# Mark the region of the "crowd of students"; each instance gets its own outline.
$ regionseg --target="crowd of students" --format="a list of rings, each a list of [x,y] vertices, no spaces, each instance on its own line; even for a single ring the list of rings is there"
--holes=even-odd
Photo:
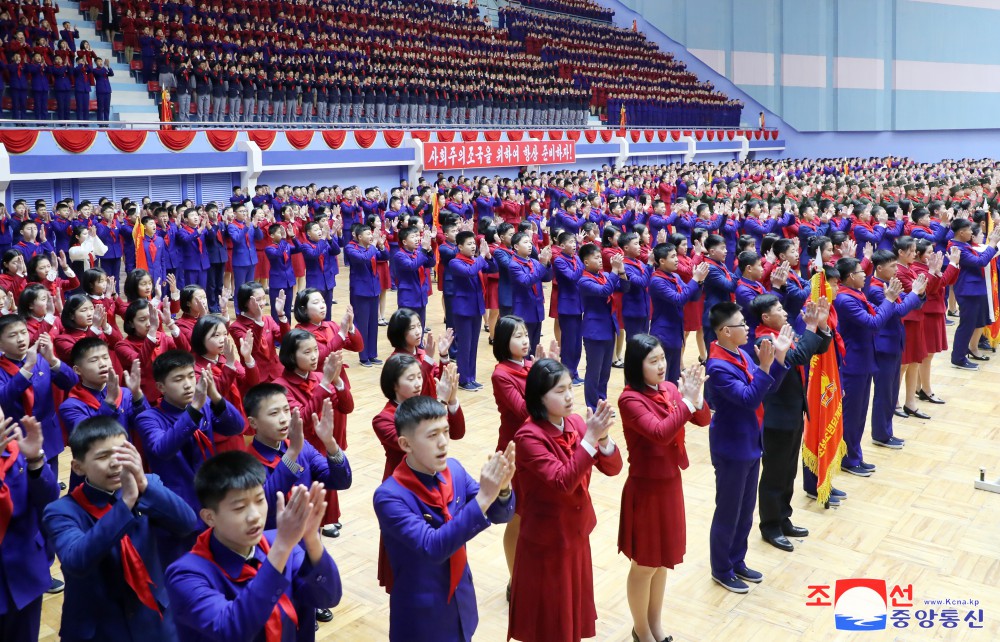
[[[918,165],[907,160],[874,158],[683,164],[521,174],[518,178],[444,178],[389,189],[303,186],[236,188],[229,205],[135,201],[24,203],[0,212],[0,408],[0,637],[14,641],[37,640],[42,594],[63,590],[48,570],[58,555],[66,582],[60,635],[64,639],[309,640],[343,595],[339,575],[320,538],[341,534],[338,492],[353,492],[347,440],[370,419],[357,416],[347,361],[377,367],[385,405],[370,422],[387,458],[373,506],[382,534],[377,577],[390,595],[390,639],[470,640],[479,619],[465,545],[490,524],[505,523],[510,636],[519,640],[577,640],[596,635],[590,535],[597,522],[588,490],[592,472],[617,476],[626,465],[611,432],[617,418],[629,453],[617,547],[632,562],[626,587],[636,641],[670,640],[660,619],[667,571],[682,563],[687,546],[681,471],[688,467],[684,425],[707,426],[717,495],[710,533],[711,580],[738,594],[764,579],[745,559],[757,499],[761,537],[785,552],[809,532],[791,521],[811,357],[828,352],[840,366],[844,446],[833,466],[863,479],[876,472],[861,452],[872,386],[871,442],[880,448],[904,448],[893,429],[894,418],[930,418],[916,403],[944,404],[931,385],[932,355],[946,350],[950,288],[959,318],[950,363],[968,371],[989,360],[980,336],[991,321],[986,292],[999,242],[995,165],[988,161]],[[486,331],[497,363],[489,379],[500,417],[497,446],[476,477],[448,456],[449,441],[467,434],[460,395],[478,393],[477,352]],[[803,465],[803,490],[829,508],[848,497]],[[444,308],[445,326],[431,332],[426,318],[436,284]],[[59,458],[68,443],[72,457],[67,495],[60,497]],[[350,304],[332,299],[340,267],[348,268]],[[614,367],[622,368],[625,386],[614,409],[607,387]],[[583,385],[587,417],[574,411],[574,387]],[[821,273],[832,290],[812,295],[814,273]],[[544,319],[555,318],[555,340],[541,341]],[[698,362],[681,362],[687,342],[695,342]],[[395,351],[378,354],[380,326]],[[387,315],[385,299],[395,289],[396,310]]]

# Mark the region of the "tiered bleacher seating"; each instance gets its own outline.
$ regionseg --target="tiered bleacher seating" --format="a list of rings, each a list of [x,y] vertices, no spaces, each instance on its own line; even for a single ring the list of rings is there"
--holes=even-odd
[[[591,0],[517,0],[517,3],[524,6],[542,10],[567,14],[589,19],[610,22],[614,15],[614,11],[606,8]]]

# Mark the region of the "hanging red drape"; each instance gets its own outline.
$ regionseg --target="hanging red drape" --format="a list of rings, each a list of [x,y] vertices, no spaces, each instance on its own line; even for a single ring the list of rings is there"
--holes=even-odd
[[[630,133],[630,137],[633,143],[638,143],[639,140],[641,135],[641,131],[637,130],[632,130]]]
[[[712,142],[715,138],[716,132],[713,130],[708,130],[707,133],[707,140]],[[722,136],[722,132],[719,132],[719,137],[721,141]]]
[[[479,131],[471,131],[465,130],[461,132],[462,140],[465,142],[471,142],[476,141],[479,135]]]
[[[254,130],[250,130],[247,132],[249,138],[262,150],[268,150],[273,143],[276,137],[276,131]]]
[[[370,147],[374,142],[378,133],[376,130],[355,130],[354,133],[355,140],[360,147],[366,149]]]
[[[438,131],[436,134],[437,140],[440,142],[449,143],[454,140],[455,132],[453,131]]]
[[[614,130],[605,129],[600,131],[600,136],[604,142],[609,142],[615,134]]]
[[[542,140],[544,136],[544,132],[535,130],[528,132],[528,137],[537,140]]]
[[[517,142],[522,140],[524,132],[522,131],[508,131],[507,136],[508,140],[512,142]]]
[[[669,133],[665,130],[658,130],[657,133],[658,140],[661,142],[665,142],[668,134]]]
[[[188,147],[194,139],[196,131],[157,130],[157,134],[161,143],[168,149],[175,152],[180,151]]]
[[[691,137],[693,135],[691,130],[684,130],[683,132],[683,136],[687,137]]]
[[[566,132],[567,139],[573,141],[578,141],[580,137],[581,133],[579,130],[570,130]]]
[[[428,142],[430,137],[430,132],[426,131],[412,131],[410,136],[414,139],[424,142]]]
[[[698,130],[694,132],[696,140],[701,141],[703,138],[705,133],[704,130]]]
[[[291,146],[299,150],[305,149],[311,142],[314,134],[314,130],[286,130],[285,133],[286,139]]]
[[[502,133],[500,130],[488,130],[484,132],[484,137],[486,141],[493,142],[499,141]]]
[[[647,130],[643,131],[646,142],[652,142],[655,132],[652,130]]]
[[[38,130],[0,130],[0,141],[5,147],[9,153],[16,154],[24,153],[30,150],[34,145],[38,136]]]
[[[346,137],[346,131],[342,130],[324,130],[322,133],[325,143],[332,149],[339,149],[342,145]]]
[[[775,140],[777,140],[778,136],[778,130],[773,130],[772,133],[772,138]]]
[[[73,130],[71,131],[55,130],[51,132],[57,144],[66,151],[77,154],[81,153],[89,149],[96,139],[97,134],[97,130]]]
[[[549,140],[555,141],[562,140],[564,132],[562,131],[554,130],[548,132]]]
[[[598,133],[596,130],[586,130],[584,133],[585,138],[589,143],[593,143],[596,140]]]
[[[382,132],[383,137],[387,145],[392,148],[398,148],[403,140],[404,132],[400,130],[387,130]]]
[[[672,139],[675,141],[679,141],[681,137],[681,132],[677,130],[671,130],[670,134]]]
[[[208,140],[215,150],[223,152],[228,151],[235,143],[238,132],[233,130],[208,130],[205,132]]]
[[[733,130],[728,130],[727,132],[727,136],[728,140],[734,140],[736,132]]]
[[[132,153],[138,150],[144,143],[148,132],[144,130],[108,130],[107,133],[108,138],[112,145],[119,150],[126,153]]]

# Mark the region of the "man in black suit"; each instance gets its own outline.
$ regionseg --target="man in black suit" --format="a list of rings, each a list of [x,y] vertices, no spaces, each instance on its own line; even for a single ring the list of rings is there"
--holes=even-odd
[[[791,521],[792,509],[790,504],[799,463],[805,418],[808,414],[804,371],[813,356],[828,349],[833,337],[828,325],[830,303],[822,297],[819,302],[808,301],[802,313],[806,331],[795,339],[784,360],[790,368],[779,385],[764,397],[763,440],[763,452],[759,490],[760,531],[764,540],[781,550],[792,551],[794,547],[788,537],[806,537],[809,530],[793,525]],[[787,315],[778,296],[766,292],[754,298],[750,305],[750,314],[761,320],[756,330],[755,344],[759,345],[766,337],[774,338],[786,327],[791,330],[787,323]],[[755,351],[747,351],[756,358]]]

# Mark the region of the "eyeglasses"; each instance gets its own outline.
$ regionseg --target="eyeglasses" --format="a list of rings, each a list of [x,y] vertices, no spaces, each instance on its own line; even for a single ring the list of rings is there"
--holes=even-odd
[[[867,273],[862,269],[863,270],[859,270],[852,273],[852,275],[856,275],[861,274],[863,275]]]
[[[746,321],[742,322],[743,323],[732,325],[727,325],[723,327],[730,328],[747,328],[749,327]]]

